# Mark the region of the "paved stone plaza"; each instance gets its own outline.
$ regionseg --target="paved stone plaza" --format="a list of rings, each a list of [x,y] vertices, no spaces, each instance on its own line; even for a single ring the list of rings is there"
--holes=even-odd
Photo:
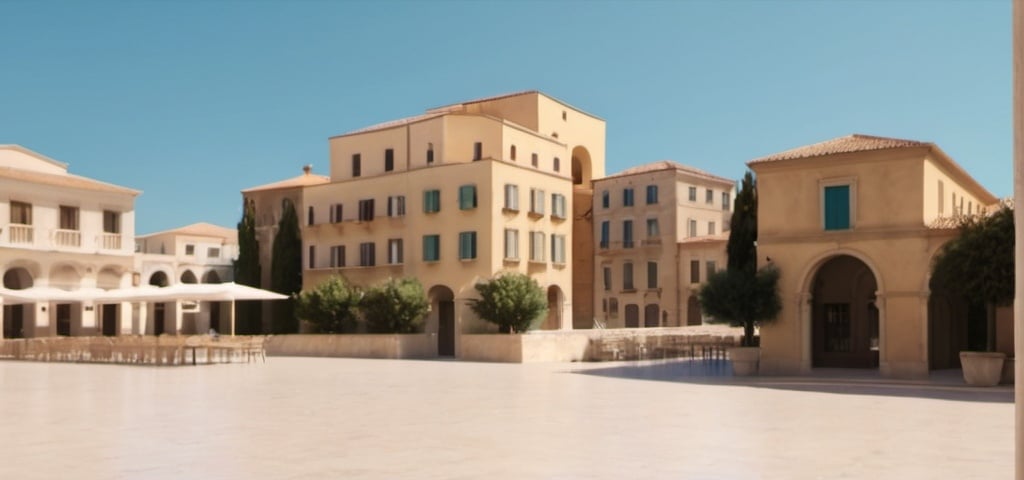
[[[272,358],[266,363],[167,368],[10,362],[0,362],[0,407],[4,413],[0,437],[0,478],[173,479],[485,478],[858,479],[1011,478],[1013,465],[1013,403],[1010,389],[981,390],[962,387],[947,376],[922,384],[897,383],[841,372],[800,379],[764,378],[741,380],[728,377],[725,363],[493,364],[441,361]]]

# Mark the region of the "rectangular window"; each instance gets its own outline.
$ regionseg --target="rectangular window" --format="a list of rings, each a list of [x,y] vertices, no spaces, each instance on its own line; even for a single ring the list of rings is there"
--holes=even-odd
[[[695,284],[700,283],[700,260],[691,260],[690,265],[690,283]]]
[[[315,245],[308,245],[308,269],[316,269],[315,254],[316,249]]]
[[[633,220],[623,220],[623,248],[633,248],[634,244],[633,235]]]
[[[185,255],[195,255],[195,245],[193,244],[186,244],[185,247]]]
[[[692,219],[688,221],[688,237],[696,237],[697,235],[697,221],[693,219]]]
[[[439,235],[423,235],[423,261],[427,262],[438,261],[439,259],[440,248]]]
[[[566,218],[566,199],[564,195],[558,194],[552,194],[552,216],[556,218],[562,219]]]
[[[603,269],[603,286],[605,291],[610,291],[612,288],[612,272],[610,267],[606,266]]]
[[[387,172],[393,171],[394,167],[394,150],[390,148],[385,150],[385,161],[384,170]]]
[[[424,205],[423,209],[424,213],[435,213],[440,211],[440,190],[428,190],[424,192]]]
[[[374,218],[375,209],[374,208],[374,199],[368,199],[364,200],[359,200],[359,215],[358,217],[359,221],[372,221]]]
[[[388,196],[388,202],[387,213],[389,217],[401,217],[405,215],[405,196]]]
[[[121,214],[120,212],[105,210],[103,213],[104,233],[110,233],[117,234],[121,233],[120,224]]]
[[[375,243],[371,242],[365,242],[360,244],[360,266],[375,266]]]
[[[331,205],[330,214],[330,219],[331,223],[339,223],[343,221],[343,204],[339,203]]]
[[[403,239],[388,239],[388,263],[394,265],[404,263],[404,254]]]
[[[475,142],[474,145],[473,157],[473,161],[477,161],[482,159],[482,142]]]
[[[477,255],[476,242],[476,232],[460,232],[459,237],[459,258],[463,260],[475,259]]]
[[[944,184],[942,180],[938,180],[937,187],[937,200],[938,198],[937,207],[937,211],[939,216],[943,215],[944,211]]]
[[[510,150],[510,160],[514,161],[516,160],[516,156],[517,150],[515,145],[511,145]]]
[[[610,221],[602,221],[601,225],[600,240],[600,248],[605,249],[609,248],[610,226]]]
[[[627,207],[634,205],[634,190],[631,188],[623,189],[623,206]]]
[[[59,228],[63,230],[79,230],[79,207],[65,206],[59,206]]]
[[[352,177],[361,177],[361,154],[352,154]]]
[[[602,192],[602,208],[606,209],[610,207],[610,195],[608,190]]]
[[[475,185],[464,185],[459,187],[459,204],[461,210],[469,210],[477,207],[477,194]]]
[[[10,201],[10,223],[21,225],[32,225],[32,204],[15,201]]]
[[[633,290],[635,289],[633,281],[633,265],[630,261],[623,264],[623,290]]]
[[[658,264],[655,262],[647,262],[647,288],[652,289],[658,288]]]
[[[207,251],[207,258],[219,258],[220,256],[220,248],[214,247],[209,247]]]
[[[712,206],[714,198],[713,191],[712,189],[706,189],[706,194],[705,203]]]
[[[656,237],[660,235],[658,221],[656,218],[647,219],[647,237],[649,238]]]
[[[315,211],[313,206],[309,206],[307,210],[307,225],[313,225],[315,222]]]
[[[722,210],[725,211],[729,211],[730,209],[730,196],[728,192],[722,192],[721,197],[722,201]]]
[[[543,215],[545,211],[544,205],[545,201],[545,194],[544,190],[536,189],[531,189],[531,199],[530,212],[539,215]]]
[[[551,237],[551,261],[556,264],[565,264],[566,259],[565,246],[565,242],[566,238],[565,235],[557,235],[553,234]]]
[[[688,200],[694,203],[697,199],[697,188],[691,185],[688,189]]]
[[[433,163],[434,161],[434,151],[431,143],[428,147],[426,154],[426,162],[428,165]]]
[[[658,189],[657,185],[650,185],[646,187],[646,202],[648,205],[653,204],[658,204]]]
[[[850,185],[837,185],[824,187],[824,230],[845,230],[850,228]]]
[[[511,211],[519,211],[518,200],[518,186],[513,184],[506,184],[504,187],[504,209]]]
[[[710,260],[706,262],[706,275],[710,277],[712,275],[716,272],[716,262],[712,260]]]
[[[330,250],[330,266],[335,268],[340,267],[345,267],[345,246],[341,245],[336,246],[332,246]]]
[[[530,260],[536,262],[541,262],[545,261],[545,257],[544,253],[545,249],[545,234],[542,232],[530,232]]]
[[[709,222],[708,227],[708,235],[715,235],[716,231],[716,226],[715,222],[711,221],[713,222]]]
[[[519,260],[518,249],[518,229],[505,229],[504,258],[510,260]]]
[[[533,153],[531,157],[531,165],[534,167],[538,167],[539,163],[538,155],[537,153]]]

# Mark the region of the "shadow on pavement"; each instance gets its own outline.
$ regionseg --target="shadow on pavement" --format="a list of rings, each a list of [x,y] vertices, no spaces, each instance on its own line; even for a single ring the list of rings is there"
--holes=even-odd
[[[697,359],[629,362],[616,362],[613,366],[578,368],[570,373],[616,378],[712,385],[738,386],[837,394],[904,397],[959,401],[1005,403],[1014,403],[1013,386],[983,387],[974,387],[963,384],[960,370],[933,371],[928,379],[914,380],[884,378],[875,370],[841,369],[814,369],[811,374],[804,376],[770,376],[736,377],[732,375],[730,362],[723,360],[706,360]]]

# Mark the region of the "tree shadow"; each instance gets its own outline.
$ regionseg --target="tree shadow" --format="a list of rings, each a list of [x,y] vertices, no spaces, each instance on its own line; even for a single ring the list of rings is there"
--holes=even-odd
[[[730,362],[726,360],[712,360],[692,359],[619,363],[613,366],[579,368],[567,373],[636,380],[644,380],[709,385],[734,386],[848,395],[863,395],[901,397],[956,401],[999,403],[1014,403],[1014,386],[975,387],[964,384],[959,369],[932,371],[928,379],[895,379],[882,377],[877,370],[839,369],[814,369],[811,374],[803,376],[767,376],[737,377],[732,375]]]

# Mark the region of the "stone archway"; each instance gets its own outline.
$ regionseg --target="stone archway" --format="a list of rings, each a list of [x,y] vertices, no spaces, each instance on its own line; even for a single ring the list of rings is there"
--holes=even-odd
[[[195,274],[190,270],[185,270],[180,277],[180,282],[184,284],[195,284],[199,282]]]
[[[3,305],[3,338],[23,338],[26,336],[25,329],[25,324],[31,325],[34,318],[27,318],[32,309],[26,309],[24,305],[20,304],[16,305]],[[30,272],[26,268],[16,267],[6,271],[3,276],[3,287],[12,290],[19,290],[29,288],[33,286],[34,280]]]
[[[222,283],[221,279],[218,273],[214,270],[210,270],[203,275],[202,279],[202,283],[207,284],[211,284]]]
[[[878,368],[881,341],[880,312],[875,302],[878,285],[874,272],[862,260],[850,255],[841,254],[829,258],[820,265],[814,275],[810,288],[812,297],[811,320],[812,367]]]
[[[427,320],[426,332],[437,332],[438,341],[438,356],[455,356],[456,326],[454,304],[454,293],[449,287],[442,285],[436,285],[427,292],[431,307],[431,310]]]
[[[574,185],[582,185],[590,188],[593,173],[590,152],[584,146],[577,146],[573,148],[571,155],[571,172]]]
[[[542,330],[556,330],[561,328],[562,322],[562,315],[564,304],[564,296],[562,290],[556,285],[551,285],[547,290],[547,305],[548,311],[544,321],[539,328]]]

